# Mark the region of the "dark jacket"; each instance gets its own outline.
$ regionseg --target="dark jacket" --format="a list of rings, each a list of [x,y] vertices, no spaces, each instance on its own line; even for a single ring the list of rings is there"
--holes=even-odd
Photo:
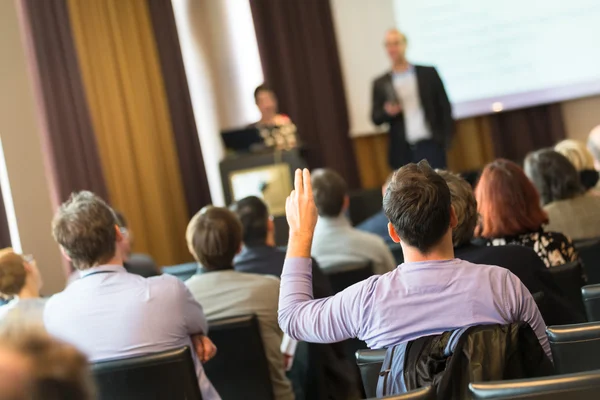
[[[389,235],[388,230],[388,223],[389,221],[385,214],[383,209],[376,214],[367,219],[356,226],[357,229],[377,235],[383,238],[386,243],[390,246],[395,244]]]
[[[558,325],[585,322],[587,318],[580,311],[579,305],[570,303],[566,297],[561,294],[561,290],[556,284],[549,270],[533,249],[527,247],[515,245],[497,246],[479,246],[470,244],[455,248],[455,257],[477,264],[492,265],[499,266],[509,270],[520,279],[532,295],[540,292],[544,293],[543,300],[537,304],[546,325]]]
[[[448,147],[454,130],[454,122],[452,117],[451,106],[442,81],[434,67],[414,65],[421,103],[434,140],[444,147]],[[393,85],[391,72],[387,72],[374,81],[372,91],[372,110],[371,115],[372,121],[376,126],[385,123],[389,123],[389,163],[392,168],[396,169],[411,161],[410,148],[405,138],[405,126],[402,112],[395,117],[391,117],[385,112],[384,105],[387,101],[397,100],[396,92]]]
[[[438,399],[470,399],[468,383],[540,377],[553,375],[554,368],[541,346],[533,330],[525,323],[514,323],[509,325],[482,325],[420,338],[403,345],[399,345],[388,349],[383,365],[382,374],[378,386],[378,396],[396,394],[428,386],[435,386]],[[396,347],[402,347],[402,351],[397,351]]]

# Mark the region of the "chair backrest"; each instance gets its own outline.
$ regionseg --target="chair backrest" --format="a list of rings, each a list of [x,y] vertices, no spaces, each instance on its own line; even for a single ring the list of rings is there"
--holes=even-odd
[[[588,279],[588,284],[600,284],[600,238],[575,241],[574,244],[578,252]]]
[[[223,400],[231,400],[247,398],[252,393],[252,398],[269,400],[273,399],[273,390],[269,372],[269,368],[260,332],[258,318],[254,315],[239,316],[209,321],[209,331],[210,337],[218,349],[217,355],[204,366],[206,374]]]
[[[323,271],[329,278],[334,293],[337,293],[356,283],[364,280],[370,277],[374,274],[371,260],[360,263],[348,263],[330,266],[323,270]]]
[[[381,188],[367,189],[355,191],[349,194],[349,217],[353,226],[355,226],[381,211],[383,199]]]
[[[550,344],[557,373],[572,373],[600,369],[600,323],[585,323],[583,324],[565,325],[548,327],[546,331]]]
[[[585,315],[585,309],[581,295],[581,289],[585,284],[583,277],[583,269],[580,261],[575,261],[566,264],[549,268],[550,271],[556,284],[561,291],[563,296],[580,311],[582,316]]]
[[[586,373],[573,374],[531,379],[477,383],[471,383],[469,387],[474,399],[486,400],[497,399],[560,400],[578,400],[598,398],[598,393],[600,389],[600,371],[593,371]]]
[[[431,386],[427,386],[427,387],[408,392],[400,395],[390,396],[384,397],[378,399],[393,400],[436,400],[436,392]],[[376,398],[372,398],[374,399],[369,400],[376,400]]]
[[[375,397],[379,376],[386,353],[386,349],[374,349],[376,350],[367,349],[365,350],[360,350],[356,351],[356,362],[360,370],[361,377],[365,393],[367,397]]]
[[[132,253],[129,257],[125,264],[126,269],[130,273],[136,274],[147,278],[148,277],[158,276],[160,272],[154,260],[150,255],[141,253]]]
[[[198,268],[198,264],[194,262],[189,263],[181,264],[173,266],[166,266],[162,268],[162,272],[168,274],[173,275],[180,279],[180,280],[185,281],[193,276],[197,272]]]
[[[584,304],[588,321],[593,322],[600,321],[600,283],[595,285],[591,285],[585,286],[581,289]]]
[[[97,388],[99,400],[126,400],[158,399],[191,400],[202,399],[199,387],[198,379],[189,346],[183,348],[141,356],[111,360],[94,363],[91,367]]]

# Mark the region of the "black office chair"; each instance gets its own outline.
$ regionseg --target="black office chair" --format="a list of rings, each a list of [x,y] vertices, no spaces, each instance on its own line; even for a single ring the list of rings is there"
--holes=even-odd
[[[330,266],[323,270],[323,271],[328,277],[334,293],[342,292],[341,291],[354,284],[369,278],[374,274],[371,260],[359,263],[346,263]]]
[[[394,244],[390,246],[389,247],[389,248],[393,255],[397,266],[404,262],[403,250],[400,244]]]
[[[254,315],[239,316],[209,321],[209,336],[218,349],[217,355],[203,366],[208,377],[223,400],[235,400],[247,398],[252,398],[270,400],[274,398],[267,360],[260,332],[258,318]]]
[[[197,376],[189,347],[141,356],[104,361],[95,363],[91,365],[93,376],[96,383],[99,400],[137,400],[156,399],[195,400],[202,399]]]
[[[555,326],[548,327],[546,331],[550,344],[557,373],[561,374],[595,370],[600,368],[600,323],[585,323],[569,325]]]
[[[357,364],[360,370],[361,377],[365,393],[367,397],[375,397],[379,377],[382,367],[386,352],[386,349],[365,349],[356,351],[355,355]]]
[[[583,264],[583,268],[587,276],[589,284],[600,284],[600,238],[596,238],[592,239],[575,241],[574,244],[579,254],[579,256]]]
[[[436,400],[436,393],[434,389],[430,386],[423,388],[419,389],[399,395],[389,396],[384,397],[378,399],[393,400]],[[369,400],[377,400],[375,397]]]
[[[585,286],[581,289],[582,295],[583,300],[586,311],[587,319],[591,322],[600,321],[600,283],[595,285],[591,285]]]
[[[471,383],[469,387],[474,399],[483,400],[521,399],[534,400],[585,400],[598,398],[600,387],[600,371],[593,371],[591,372],[547,377],[541,378],[503,381],[480,383]]]
[[[349,194],[349,207],[348,211],[350,220],[353,226],[355,226],[381,211],[383,199],[381,188],[376,188],[372,189],[367,189],[355,191]]]
[[[581,289],[585,284],[583,277],[583,269],[580,261],[575,261],[566,264],[549,268],[555,282],[564,297],[580,311],[582,316],[585,315],[585,309],[581,295]]]
[[[141,253],[132,253],[124,264],[125,269],[130,273],[134,274],[139,275],[146,278],[156,276],[160,274],[159,268],[157,266],[155,261],[150,255]]]
[[[198,268],[198,264],[195,262],[189,262],[191,263],[186,263],[173,266],[166,266],[162,268],[162,272],[168,274],[173,275],[180,279],[180,280],[185,281],[191,277],[197,272]]]

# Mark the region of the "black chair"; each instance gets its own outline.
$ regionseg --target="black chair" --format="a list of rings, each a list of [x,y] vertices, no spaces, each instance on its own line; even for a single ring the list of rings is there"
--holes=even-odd
[[[596,321],[600,321],[600,285],[599,284],[595,285],[591,285],[585,286],[581,289],[584,304],[588,321],[592,322]]]
[[[537,293],[533,293],[532,296],[539,309],[540,307],[540,305],[544,302],[545,296],[544,292],[535,292]]]
[[[383,199],[381,188],[377,188],[373,189],[368,189],[356,191],[349,194],[349,207],[348,211],[350,220],[353,226],[355,226],[381,211]]]
[[[360,263],[353,263],[349,264],[347,263],[330,266],[323,270],[323,271],[329,278],[334,293],[340,292],[352,285],[370,277],[374,274],[371,260]]]
[[[375,397],[379,375],[381,371],[386,352],[386,349],[376,349],[374,350],[368,349],[356,351],[355,355],[357,364],[360,370],[361,377],[365,393],[367,397]]]
[[[180,279],[180,280],[185,281],[191,277],[197,272],[198,268],[198,264],[194,262],[189,263],[181,264],[173,266],[166,266],[162,268],[162,272],[168,274],[173,275]]]
[[[99,400],[135,400],[158,399],[191,400],[202,399],[197,376],[189,347],[141,356],[98,362],[91,365],[93,376],[96,383]]]
[[[585,323],[581,324],[555,326],[548,327],[546,331],[550,344],[557,373],[561,374],[595,370],[600,368],[600,323]]]
[[[566,264],[549,268],[549,270],[556,284],[564,297],[580,311],[582,316],[585,315],[585,309],[581,295],[581,289],[585,284],[583,277],[583,269],[580,261],[575,261]]]
[[[434,389],[430,386],[423,388],[419,389],[399,395],[391,396],[387,396],[383,398],[378,399],[395,400],[436,400],[436,393]],[[370,400],[377,400],[374,398]]]
[[[396,262],[396,265],[401,265],[404,261],[403,251],[401,245],[399,244],[394,244],[390,246],[389,247],[389,248],[393,255]]]
[[[574,244],[578,252],[588,279],[588,284],[600,284],[600,238],[575,241]]]
[[[267,360],[260,332],[258,318],[254,315],[239,316],[209,321],[209,333],[211,339],[218,349],[217,355],[204,366],[204,370],[223,400],[234,400],[248,398],[252,398],[270,400],[274,398]]]
[[[136,274],[146,278],[156,276],[158,276],[160,273],[155,261],[150,255],[141,253],[134,253],[129,256],[128,260],[124,264],[124,266],[129,273]]]
[[[536,400],[584,400],[598,398],[600,387],[600,371],[593,371],[593,372],[546,377],[540,378],[519,380],[478,383],[471,383],[469,386],[474,399],[485,400],[519,399]]]

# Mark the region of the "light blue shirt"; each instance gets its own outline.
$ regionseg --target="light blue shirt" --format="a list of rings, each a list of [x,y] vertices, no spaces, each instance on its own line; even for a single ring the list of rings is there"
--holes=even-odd
[[[397,72],[392,72],[392,82],[398,98],[402,107],[402,113],[404,117],[405,129],[405,136],[408,143],[414,144],[422,140],[432,139],[432,134],[429,125],[425,117],[425,113],[420,98],[418,83],[414,66],[411,65],[407,71],[401,73]]]
[[[174,276],[164,275],[148,278],[128,273],[121,265],[104,265],[80,272],[82,277],[48,300],[44,313],[44,324],[49,333],[77,347],[87,355],[91,362],[140,355],[189,346],[193,349],[190,336],[199,333],[208,334],[208,325],[201,306],[194,299],[184,284]],[[208,379],[194,351],[192,351],[203,399],[215,400],[221,398]]]
[[[532,296],[519,279],[507,269],[494,266],[473,264],[459,259],[406,263],[400,265],[394,271],[362,281],[329,298],[313,300],[311,280],[311,258],[292,258],[286,259],[281,279],[278,320],[282,330],[294,339],[315,343],[332,343],[356,337],[366,342],[370,348],[385,348],[426,336],[466,327],[478,325],[526,322],[531,326],[548,357],[552,358],[543,320]]]

